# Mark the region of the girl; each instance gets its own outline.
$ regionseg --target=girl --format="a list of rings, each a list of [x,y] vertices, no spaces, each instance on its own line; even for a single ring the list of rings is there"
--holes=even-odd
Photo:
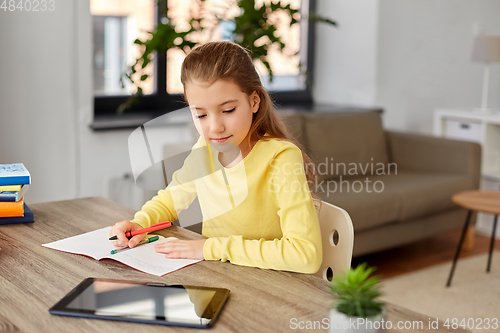
[[[170,184],[136,213],[133,220],[116,223],[109,234],[119,236],[113,245],[134,247],[145,237],[144,233],[127,240],[125,232],[146,227],[159,222],[176,220],[180,211],[187,208],[197,195],[203,215],[202,233],[208,239],[198,240],[176,240],[156,245],[155,250],[169,258],[182,258],[229,261],[235,264],[271,269],[310,273],[315,273],[322,263],[322,249],[320,228],[313,198],[308,186],[308,180],[315,176],[309,159],[292,141],[283,123],[275,110],[268,92],[264,89],[250,56],[244,48],[232,42],[210,42],[194,49],[189,53],[182,64],[181,77],[186,101],[189,105],[195,125],[200,137],[181,169],[176,171]]]

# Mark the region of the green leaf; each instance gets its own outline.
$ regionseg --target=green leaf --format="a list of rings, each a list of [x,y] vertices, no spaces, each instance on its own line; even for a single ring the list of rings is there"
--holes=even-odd
[[[314,13],[310,13],[309,18],[309,20],[317,22],[326,23],[331,24],[329,25],[337,26],[338,24],[330,19],[316,14]]]
[[[144,59],[143,57],[143,62],[141,66],[142,70],[143,69],[150,63],[150,61],[149,57],[145,57]]]

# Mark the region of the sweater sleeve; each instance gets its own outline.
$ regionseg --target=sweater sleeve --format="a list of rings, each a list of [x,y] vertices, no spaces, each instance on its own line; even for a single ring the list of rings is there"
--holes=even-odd
[[[317,214],[305,176],[301,151],[296,146],[288,146],[276,153],[268,169],[268,173],[265,179],[270,196],[276,203],[279,208],[278,212],[282,234],[281,239],[265,240],[267,239],[250,240],[238,235],[226,237],[214,237],[207,240],[204,246],[204,257],[208,260],[216,260],[229,261],[235,264],[271,269],[292,271],[304,273],[316,273],[322,263],[322,249],[320,228]]]
[[[196,197],[197,193],[195,183],[189,170],[190,157],[188,156],[181,169],[175,171],[172,177],[172,181],[168,185],[166,189],[158,191],[157,195],[143,205],[140,211],[135,214],[134,218],[131,222],[137,223],[144,228],[163,221],[174,221],[178,219],[178,215],[182,210],[187,209]]]

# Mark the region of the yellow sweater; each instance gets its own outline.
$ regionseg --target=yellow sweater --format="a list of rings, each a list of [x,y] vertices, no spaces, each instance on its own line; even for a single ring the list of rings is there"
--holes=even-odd
[[[160,190],[156,196],[145,204],[132,221],[144,227],[166,220],[173,221],[177,219],[180,212],[188,207],[197,196],[203,216],[202,234],[208,238],[204,245],[203,253],[206,260],[228,260],[234,264],[271,269],[310,273],[316,273],[322,263],[322,249],[320,229],[316,211],[305,176],[301,151],[293,144],[282,140],[265,138],[258,141],[247,156],[232,168],[224,168],[218,160],[218,151],[200,138],[185,161],[183,167],[175,172],[172,180],[165,190]]]

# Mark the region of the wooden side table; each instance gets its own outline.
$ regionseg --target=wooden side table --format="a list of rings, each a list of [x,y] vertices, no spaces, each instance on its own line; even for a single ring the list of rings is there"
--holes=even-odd
[[[457,249],[447,284],[448,288],[451,284],[451,282],[455,268],[461,249],[462,244],[464,240],[465,234],[468,228],[471,216],[473,211],[492,214],[495,216],[493,225],[493,229],[491,238],[487,268],[488,273],[490,270],[491,260],[494,244],[498,215],[500,215],[500,191],[463,191],[465,192],[460,192],[452,196],[452,201],[458,205],[469,210]]]

